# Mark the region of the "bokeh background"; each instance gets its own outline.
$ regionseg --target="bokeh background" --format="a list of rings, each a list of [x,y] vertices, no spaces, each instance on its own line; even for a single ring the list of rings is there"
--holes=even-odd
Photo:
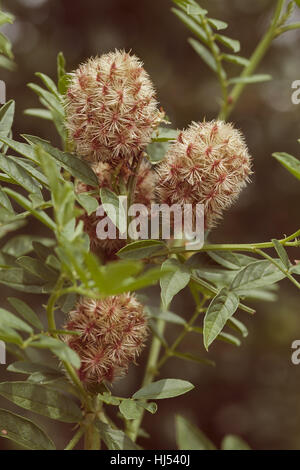
[[[25,84],[36,80],[35,71],[46,73],[55,79],[57,51],[62,50],[67,58],[68,71],[90,56],[100,54],[118,48],[131,50],[142,59],[156,86],[160,103],[166,111],[174,127],[181,128],[187,126],[191,121],[214,118],[218,112],[219,89],[215,78],[188,44],[187,39],[191,34],[171,12],[172,1],[166,0],[2,0],[2,7],[16,15],[16,23],[5,30],[12,41],[18,67],[17,72],[0,71],[1,77],[7,83],[7,99],[13,98],[18,102],[13,136],[23,133],[38,135],[59,144],[54,128],[46,121],[23,116],[24,109],[37,106],[37,99]],[[216,361],[216,368],[173,360],[169,360],[161,376],[186,378],[196,385],[196,390],[178,399],[160,401],[158,415],[146,417],[144,427],[152,437],[140,441],[149,449],[175,449],[174,415],[180,413],[194,421],[218,446],[224,434],[233,433],[241,435],[255,449],[300,449],[300,367],[291,363],[291,343],[300,337],[300,294],[295,287],[283,281],[276,303],[253,303],[257,311],[253,318],[242,312],[237,315],[249,327],[249,334],[240,348],[220,343],[212,347],[209,357]],[[244,192],[236,206],[227,213],[219,227],[211,233],[211,241],[223,243],[265,241],[292,233],[299,228],[299,183],[270,156],[275,151],[285,151],[299,156],[299,127],[300,107],[291,103],[292,81],[300,79],[299,58],[299,31],[288,33],[275,41],[258,72],[273,74],[273,82],[248,86],[231,118],[245,134],[254,162],[254,174],[251,185]],[[248,58],[267,26],[274,0],[201,0],[201,6],[208,8],[211,16],[227,21],[230,26],[225,34],[240,40],[242,47],[241,54]],[[63,448],[71,434],[69,427],[37,417],[38,421],[46,428],[59,447]],[[130,394],[138,388],[141,380],[142,367],[133,367],[128,376],[116,385],[116,393]],[[173,303],[173,310],[188,318],[194,307],[187,291]],[[204,353],[201,336],[191,336],[188,340],[189,351]],[[41,314],[43,297],[36,296],[29,299],[30,304]],[[42,234],[40,226],[32,222],[22,233]],[[1,290],[1,307],[8,296],[17,294],[2,285]],[[6,373],[4,366],[0,366],[0,379],[21,377]],[[0,449],[11,449],[10,441],[0,440]],[[300,259],[300,249],[289,252],[292,259]],[[147,292],[158,303],[158,291],[154,289]],[[14,408],[4,398],[0,398],[0,406]],[[176,330],[170,330],[170,337],[174,337]],[[141,358],[142,363],[146,357],[146,351]]]

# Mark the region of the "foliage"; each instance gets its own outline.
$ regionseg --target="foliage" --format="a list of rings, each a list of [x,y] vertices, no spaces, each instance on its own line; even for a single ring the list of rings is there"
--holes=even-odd
[[[76,155],[64,125],[65,115],[63,103],[69,79],[63,54],[58,53],[56,82],[42,73],[36,74],[44,86],[29,84],[30,89],[36,93],[43,108],[28,109],[25,114],[52,121],[62,141],[62,150],[37,136],[22,135],[20,140],[12,137],[12,129],[15,107],[14,101],[7,102],[0,110],[0,182],[0,237],[10,234],[9,242],[2,242],[0,257],[0,283],[18,292],[42,295],[45,311],[41,318],[30,304],[17,297],[9,298],[10,310],[0,308],[0,337],[18,360],[8,366],[8,371],[25,375],[25,380],[0,383],[0,395],[22,408],[55,420],[77,424],[78,428],[66,449],[73,449],[85,433],[85,448],[98,449],[102,440],[108,449],[139,449],[137,442],[144,412],[157,413],[157,400],[179,396],[194,389],[194,385],[179,378],[157,378],[163,365],[173,357],[201,365],[214,365],[207,352],[217,340],[239,347],[248,333],[242,315],[256,313],[249,304],[255,299],[275,301],[278,281],[287,278],[299,289],[300,266],[292,264],[286,248],[299,248],[300,228],[289,236],[260,243],[240,244],[211,244],[208,239],[200,250],[186,251],[184,247],[171,245],[162,240],[130,240],[118,251],[118,259],[104,264],[90,249],[89,240],[80,217],[85,210],[90,214],[96,210],[95,199],[89,194],[82,197],[76,193],[76,181],[82,181],[106,204],[116,204],[117,194],[103,187],[99,193],[97,176],[90,164]],[[159,283],[161,291],[161,308],[146,307],[153,339],[142,385],[131,397],[116,397],[107,383],[100,384],[95,390],[87,390],[82,384],[77,373],[81,363],[78,354],[63,341],[63,334],[76,335],[76,331],[58,330],[56,324],[57,311],[70,312],[79,296],[99,299],[127,292],[134,292]],[[256,69],[274,38],[300,25],[286,23],[297,2],[278,1],[271,25],[250,59],[238,55],[241,43],[220,33],[228,24],[213,18],[193,0],[173,0],[177,7],[173,11],[198,39],[188,39],[191,46],[217,76],[221,85],[223,100],[219,117],[225,120],[233,109],[246,85],[271,79],[269,75],[254,74]],[[1,436],[29,449],[54,449],[54,443],[34,421],[1,408]],[[216,449],[203,433],[182,416],[176,416],[177,443],[179,449]],[[161,125],[153,134],[152,141],[145,150],[149,161],[155,165],[163,159],[169,145],[177,136],[179,132]],[[189,289],[195,301],[195,310],[187,320],[171,311],[172,300],[185,289]],[[295,177],[300,180],[300,163],[296,158],[284,153],[275,153],[274,157]],[[190,334],[200,335],[204,348],[196,355],[180,348],[182,342]],[[12,55],[8,39],[0,37],[0,65],[13,68]],[[33,219],[43,227],[48,236],[20,235],[17,231]],[[236,436],[225,436],[221,449],[248,449],[248,445]],[[176,324],[180,331],[176,339],[169,345],[164,333],[169,324]],[[107,414],[106,407],[113,407],[123,419],[124,426],[121,430]],[[229,77],[226,67],[228,62],[243,68],[239,77]],[[11,15],[0,12],[0,25],[13,20]],[[131,179],[125,189],[129,193],[135,186]],[[118,221],[124,222],[126,213]],[[33,355],[39,361],[31,361]]]

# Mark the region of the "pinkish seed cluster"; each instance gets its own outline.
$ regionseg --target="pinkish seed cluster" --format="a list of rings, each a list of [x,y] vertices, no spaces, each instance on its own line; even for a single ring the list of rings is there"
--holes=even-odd
[[[120,239],[118,229],[116,229],[117,235],[117,239],[98,239],[96,231],[97,225],[101,218],[94,212],[89,215],[86,211],[80,218],[84,224],[84,230],[89,236],[91,249],[105,260],[113,258],[116,252],[122,248],[126,244],[126,240]],[[139,167],[134,198],[134,203],[143,204],[149,208],[154,199],[155,187],[157,176],[153,171],[150,164],[144,159]],[[92,165],[94,171],[98,178],[99,188],[105,187],[113,191],[114,172],[117,170],[106,162],[99,162]],[[119,171],[117,178],[122,180],[126,184],[132,172],[127,167],[123,165]],[[76,188],[77,193],[84,193],[94,189],[79,181]],[[99,207],[101,204],[101,199],[97,197]]]
[[[78,155],[91,161],[112,161],[118,159],[130,159],[138,154],[151,140],[151,134],[158,125],[162,118],[162,114],[158,109],[153,85],[140,60],[136,56],[117,50],[99,57],[90,59],[79,67],[74,73],[66,97],[66,126],[75,145],[75,150]]]
[[[221,218],[223,210],[228,208],[237,198],[240,192],[247,182],[251,173],[251,160],[243,136],[238,130],[234,129],[232,124],[219,121],[192,123],[187,129],[182,131],[175,142],[171,144],[164,160],[159,168],[158,196],[161,202],[169,205],[176,204],[190,204],[194,206],[198,203],[204,205],[205,228],[209,229],[215,226],[217,220]]]
[[[111,382],[127,373],[129,365],[136,360],[145,344],[147,336],[147,320],[143,307],[136,299],[134,295],[126,293],[116,296],[112,296],[102,300],[82,299],[69,314],[69,319],[64,328],[80,333],[80,336],[70,335],[65,335],[64,339],[71,348],[78,353],[81,360],[81,366],[78,372],[81,381],[87,385],[98,384],[105,380]]]

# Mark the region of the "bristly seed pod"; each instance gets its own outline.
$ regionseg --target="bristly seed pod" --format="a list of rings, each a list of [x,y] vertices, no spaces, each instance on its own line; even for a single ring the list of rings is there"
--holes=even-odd
[[[84,224],[84,230],[89,236],[91,250],[102,257],[103,260],[109,260],[114,258],[115,253],[119,250],[126,244],[126,240],[119,238],[119,232],[116,228],[117,239],[99,239],[96,232],[97,224],[101,219],[95,212],[89,215],[85,212],[80,218]],[[157,175],[152,169],[147,160],[143,160],[139,168],[137,178],[134,199],[132,202],[142,204],[149,208],[155,197],[155,187]],[[106,162],[99,162],[92,165],[94,171],[98,178],[99,188],[106,188],[113,190],[114,173],[116,169]],[[118,178],[122,179],[125,184],[127,184],[131,171],[125,164],[119,169]],[[76,193],[81,194],[94,189],[79,181],[76,187]],[[102,200],[97,196],[99,206]]]
[[[111,161],[115,159],[130,159],[138,154],[151,140],[151,134],[163,118],[163,114],[158,109],[153,85],[140,60],[135,56],[125,52],[116,50],[100,57],[92,58],[78,68],[73,74],[69,88],[66,95],[66,126],[69,132],[70,139],[74,140],[75,150],[78,155],[90,161]]]
[[[81,366],[78,372],[80,380],[87,385],[95,385],[105,381],[112,382],[126,374],[130,364],[135,362],[145,344],[147,336],[147,319],[142,305],[137,300],[133,294],[126,293],[117,296],[113,296],[100,300],[85,298],[78,302],[74,309],[69,314],[69,318],[64,329],[77,331],[81,335],[66,335],[62,338],[73,350],[77,352],[81,360]]]
[[[164,160],[159,168],[158,196],[161,203],[170,204],[190,204],[194,206],[198,203],[204,205],[205,229],[211,229],[222,216],[223,210],[228,208],[237,198],[240,192],[249,180],[251,172],[251,159],[242,134],[234,128],[232,124],[221,121],[212,121],[200,123],[193,122],[188,128],[180,133],[175,143],[171,144]]]

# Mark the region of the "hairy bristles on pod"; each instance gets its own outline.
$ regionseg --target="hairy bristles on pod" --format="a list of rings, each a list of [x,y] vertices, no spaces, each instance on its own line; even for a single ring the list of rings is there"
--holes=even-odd
[[[112,296],[102,300],[96,300],[85,298],[78,302],[70,314],[64,329],[75,331],[80,335],[65,335],[62,339],[80,356],[81,366],[78,373],[81,381],[87,385],[94,385],[100,383],[104,380],[111,382],[127,373],[129,365],[135,362],[145,344],[147,336],[147,318],[144,312],[144,307],[137,300],[133,294],[126,293],[116,296]]]
[[[251,158],[241,132],[235,129],[232,124],[221,121],[212,121],[200,123],[193,122],[188,128],[180,133],[176,141],[171,144],[164,160],[159,168],[158,196],[161,203],[171,204],[191,204],[195,206],[198,202],[204,205],[205,228],[209,229],[215,226],[217,220],[221,218],[223,210],[228,208],[237,198],[242,189],[249,180],[251,172]]]
[[[96,230],[98,222],[103,218],[96,215],[96,211],[89,215],[86,211],[80,218],[84,224],[84,231],[89,235],[91,250],[100,255],[104,261],[114,258],[115,254],[126,244],[126,240],[119,238],[119,232],[116,228],[117,235],[116,239],[106,238],[108,239],[98,239]],[[151,167],[147,160],[143,160],[139,168],[136,184],[134,199],[134,203],[144,204],[149,209],[151,204],[155,200],[155,187],[157,176]],[[113,182],[117,180],[114,175],[116,169],[110,164],[106,162],[99,162],[92,165],[94,171],[98,178],[99,189],[105,187],[114,191]],[[127,184],[132,171],[124,164],[119,170],[117,178],[122,180],[126,184]],[[87,192],[94,189],[81,182],[77,182],[76,191],[79,194]],[[101,198],[96,196],[99,206],[101,205]]]
[[[116,50],[100,57],[92,58],[82,65],[73,73],[71,82],[66,95],[66,126],[69,132],[70,139],[74,142],[76,154],[91,161],[112,161],[116,159],[130,159],[139,153],[151,140],[151,135],[162,119],[163,115],[158,109],[154,87],[140,60],[135,56],[125,52]]]

